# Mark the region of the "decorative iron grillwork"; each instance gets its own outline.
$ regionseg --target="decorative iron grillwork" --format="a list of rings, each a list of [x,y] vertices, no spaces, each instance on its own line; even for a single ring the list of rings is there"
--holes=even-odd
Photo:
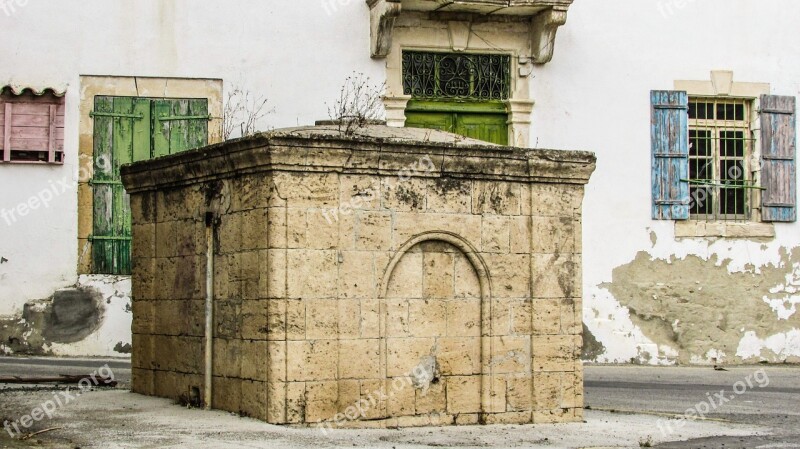
[[[404,93],[415,98],[436,99],[504,100],[510,97],[510,55],[456,54],[405,51],[403,55],[403,75]]]

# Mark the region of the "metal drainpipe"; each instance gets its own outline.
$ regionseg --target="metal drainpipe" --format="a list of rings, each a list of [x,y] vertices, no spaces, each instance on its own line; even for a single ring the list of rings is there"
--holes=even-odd
[[[205,377],[204,400],[205,409],[209,411],[212,407],[213,359],[213,330],[214,312],[213,308],[214,292],[214,219],[214,215],[211,211],[206,214],[206,237],[207,249],[206,260],[207,264],[206,275],[205,322]]]

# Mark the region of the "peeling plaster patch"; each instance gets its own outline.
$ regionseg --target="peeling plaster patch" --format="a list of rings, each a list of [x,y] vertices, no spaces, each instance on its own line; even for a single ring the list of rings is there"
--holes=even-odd
[[[131,342],[131,313],[125,309],[130,305],[130,279],[124,276],[80,276],[77,286],[60,290],[47,299],[29,302],[23,306],[22,312],[10,317],[0,317],[0,353],[8,355],[15,354],[73,356],[118,356],[124,352],[116,349],[123,349]]]
[[[780,341],[789,346],[777,347],[779,339],[769,340],[770,336],[781,335],[800,327],[800,316],[793,314],[783,319],[762,298],[775,296],[777,290],[786,294],[786,276],[794,277],[792,268],[800,262],[800,250],[792,254],[781,248],[779,262],[755,268],[752,264],[735,264],[749,267],[744,271],[731,272],[731,259],[715,255],[705,259],[695,255],[688,255],[683,258],[654,259],[647,252],[640,252],[632,263],[618,267],[613,271],[612,282],[598,286],[606,290],[629,312],[630,321],[648,337],[637,346],[640,353],[648,340],[656,343],[660,350],[672,348],[677,352],[677,363],[713,363],[713,359],[719,362],[744,362],[761,352],[751,345],[745,350],[737,349],[746,332],[752,332],[755,338],[763,338],[761,348],[773,354],[761,355],[767,361],[780,362],[786,359],[780,354],[793,354],[800,349],[800,340],[784,338]],[[737,352],[734,360],[722,360],[728,355]],[[606,339],[601,338],[607,348],[611,345]]]
[[[83,340],[97,330],[102,320],[103,308],[99,304],[102,299],[100,294],[95,290],[84,287],[74,289],[65,289],[56,292],[52,299],[52,303],[48,305],[50,312],[45,315],[45,321],[42,334],[46,341],[56,343],[73,343]]]
[[[785,282],[769,290],[772,297],[768,296],[763,297],[764,302],[769,305],[781,320],[787,320],[797,312],[797,304],[800,303],[800,285],[800,263],[795,263],[793,271],[786,275]],[[777,298],[773,295],[781,295]]]
[[[655,248],[658,242],[658,238],[656,232],[652,230],[650,232],[650,240],[653,248]]]
[[[657,245],[648,251],[653,258],[667,260],[674,259],[684,259],[690,256],[696,256],[706,260],[710,259],[713,255],[717,255],[717,263],[721,265],[726,264],[730,273],[746,271],[760,274],[760,267],[771,265],[778,265],[782,263],[782,253],[779,245],[766,244],[760,241],[720,239],[683,239],[675,240],[674,235],[674,223],[654,223],[651,229],[657,232],[658,238]]]
[[[739,343],[736,355],[744,360],[753,359],[772,361],[776,358],[783,362],[796,363],[800,362],[800,330],[796,329],[787,332],[773,335],[763,339],[759,338],[755,332],[751,331],[746,333]],[[771,352],[772,357],[768,358],[764,357],[765,349]]]
[[[768,297],[762,298],[764,302],[771,307],[778,317],[778,319],[787,320],[797,312],[796,306],[800,301],[800,296],[796,295],[781,299],[772,299]]]
[[[83,356],[87,355],[96,356],[119,357],[120,353],[116,351],[117,344],[122,343],[123,345],[131,343],[131,332],[132,314],[125,310],[131,302],[131,278],[127,276],[93,275],[79,276],[78,285],[84,287],[90,288],[100,293],[105,309],[103,323],[93,334],[77,343],[67,344],[53,343],[51,351],[54,355],[63,356]]]
[[[726,353],[713,349],[710,350],[703,356],[692,355],[691,362],[693,364],[717,364],[717,363],[727,359]]]
[[[581,358],[585,361],[597,361],[598,358],[606,352],[606,349],[602,342],[598,341],[589,329],[584,322],[583,327],[583,336],[584,334]]]
[[[0,338],[8,349],[4,352],[17,354],[42,355],[49,354],[52,343],[74,343],[85,339],[101,326],[104,310],[100,293],[90,288],[79,287],[59,290],[50,299],[28,303],[24,306],[21,316],[0,320]]]
[[[603,343],[605,351],[593,361],[600,363],[629,363],[633,360],[640,364],[673,364],[677,354],[672,348],[657,345],[645,335],[631,320],[628,309],[620,305],[607,289],[595,287],[587,299],[588,308],[584,310],[584,320],[589,330],[597,340]],[[645,361],[639,358],[647,354],[651,358]]]

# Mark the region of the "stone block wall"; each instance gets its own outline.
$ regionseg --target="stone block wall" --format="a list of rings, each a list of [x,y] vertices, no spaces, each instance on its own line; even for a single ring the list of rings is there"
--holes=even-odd
[[[213,407],[280,424],[316,424],[335,427],[564,422],[582,419],[583,381],[581,362],[581,206],[584,186],[595,165],[593,155],[578,152],[532,151],[406,141],[392,143],[362,138],[299,136],[262,136],[128,167],[123,171],[133,210],[134,267],[133,390],[139,393],[190,401],[204,390],[206,227],[210,224],[214,237]]]

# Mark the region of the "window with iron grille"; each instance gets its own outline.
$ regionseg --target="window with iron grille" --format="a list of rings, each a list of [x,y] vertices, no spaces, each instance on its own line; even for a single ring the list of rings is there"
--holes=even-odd
[[[652,219],[657,220],[688,220],[776,222],[787,223],[796,222],[796,97],[761,94],[756,105],[755,99],[720,97],[690,97],[686,91],[652,90],[650,94],[651,110],[651,129]],[[753,130],[754,114],[758,114],[759,130]],[[758,148],[754,144],[754,133],[758,131]]]
[[[690,212],[693,219],[714,220],[748,220],[754,192],[759,188],[752,179],[750,163],[753,151],[754,143],[751,127],[752,103],[746,100],[693,97],[689,99],[689,185],[691,201]]]
[[[458,99],[483,101],[490,100],[507,100],[510,95],[510,55],[433,53],[432,52],[404,51],[402,56],[404,94],[419,99]]]
[[[500,145],[509,145],[508,109],[505,101],[511,97],[511,56],[498,54],[437,53],[417,51],[404,51],[402,70],[404,93],[412,97],[407,105],[405,113],[407,127],[437,129]]]

